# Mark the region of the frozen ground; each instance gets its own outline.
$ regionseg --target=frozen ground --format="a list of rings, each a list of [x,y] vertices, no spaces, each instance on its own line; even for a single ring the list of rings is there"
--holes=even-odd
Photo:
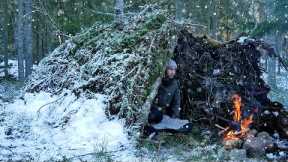
[[[10,67],[8,71],[9,74],[16,78],[17,78],[18,68],[18,64],[17,60],[8,60],[8,63]],[[4,71],[1,71],[0,73],[0,77],[3,77],[4,75]],[[2,62],[1,61],[0,66],[4,66],[4,62]]]
[[[26,94],[23,99],[17,99],[13,104],[0,104],[1,108],[0,121],[0,161],[13,160],[22,160],[24,159],[36,161],[59,160],[64,157],[74,161],[81,159],[90,158],[95,159],[101,156],[94,156],[102,153],[103,156],[109,153],[110,157],[119,159],[123,158],[127,159],[133,157],[130,151],[132,146],[129,141],[121,120],[116,119],[108,120],[105,114],[106,100],[105,96],[98,94],[95,99],[88,99],[83,96],[77,98],[68,91],[58,96],[52,96],[48,93]]]
[[[282,72],[279,76],[279,73],[276,77],[276,81],[277,87],[275,88],[271,88],[271,90],[269,94],[269,98],[274,101],[278,101],[284,104],[287,109],[288,107],[288,73],[286,71],[282,71]],[[262,77],[268,85],[268,77],[267,73],[264,73]]]

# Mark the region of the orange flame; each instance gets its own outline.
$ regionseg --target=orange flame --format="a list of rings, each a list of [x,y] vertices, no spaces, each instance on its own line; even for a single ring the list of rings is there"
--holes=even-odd
[[[234,113],[234,119],[233,117],[234,121],[235,121],[239,122],[241,119],[241,97],[238,95],[236,94],[232,96],[232,100],[234,105],[234,110],[235,108]]]
[[[236,140],[245,137],[247,133],[249,130],[249,126],[252,122],[253,124],[253,114],[246,118],[241,120],[242,116],[241,112],[242,100],[240,96],[236,94],[232,96],[233,105],[234,109],[234,114],[233,119],[234,121],[239,123],[240,125],[240,131],[231,130],[227,132],[224,136],[224,140]],[[229,130],[229,127],[228,128]]]

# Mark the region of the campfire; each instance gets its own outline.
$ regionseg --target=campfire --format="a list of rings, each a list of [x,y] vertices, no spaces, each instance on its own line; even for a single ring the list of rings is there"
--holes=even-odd
[[[242,119],[242,113],[241,109],[242,105],[242,101],[241,96],[240,96],[236,94],[232,96],[233,107],[234,109],[233,114],[234,112],[233,120],[233,124],[236,125],[234,128],[228,127],[226,128],[227,132],[227,133],[224,134],[224,140],[237,140],[245,137],[249,129],[250,124],[253,122],[253,113],[251,114],[247,117]]]

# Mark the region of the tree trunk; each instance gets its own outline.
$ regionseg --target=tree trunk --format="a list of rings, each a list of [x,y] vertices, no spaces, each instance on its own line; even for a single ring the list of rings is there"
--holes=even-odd
[[[281,58],[282,56],[283,46],[282,46],[283,44],[283,40],[282,42],[283,38],[281,34],[278,34],[276,40],[276,51]],[[278,62],[277,67],[277,74],[281,74],[281,65],[279,60],[277,60],[277,64]]]
[[[124,0],[115,0],[115,24],[117,28],[117,29],[122,30],[124,27]]]
[[[8,19],[8,2],[7,0],[3,0],[2,5],[3,12],[2,23],[1,21],[2,25],[2,33],[3,45],[4,61],[4,70],[5,78],[7,78],[9,74],[8,73],[8,22],[9,24]]]
[[[47,56],[49,52],[49,45],[50,47],[49,42],[49,38],[50,34],[49,29],[46,21],[45,26],[45,36],[44,39],[45,39],[44,43],[45,41],[44,46],[44,54],[43,52],[44,56],[43,57]],[[61,39],[62,41],[63,39],[60,35]]]
[[[24,28],[23,26],[25,33],[24,32],[25,39],[24,37],[25,43],[24,41],[25,53],[25,77],[27,78],[32,72],[33,61],[32,56],[32,51],[33,47],[32,42],[33,37],[32,32],[32,0],[25,0],[24,5],[25,15]]]
[[[17,3],[17,8],[18,10],[16,18],[16,25],[14,37],[15,37],[15,48],[17,52],[18,62],[18,79],[22,81],[24,81],[25,77],[24,72],[24,40],[23,42],[24,36],[24,32],[22,29],[24,24],[23,21],[24,11],[23,4],[24,0],[18,0]]]
[[[65,31],[64,27],[65,23],[64,19],[65,20],[64,16],[65,18],[64,7],[64,2],[63,0],[59,0],[57,1],[58,7],[58,20],[60,24],[60,31],[58,31],[59,33],[58,37],[59,39],[59,44],[63,44],[62,43],[64,39],[62,34],[61,33]],[[47,31],[47,26],[46,24],[45,30]],[[46,48],[47,50],[48,53],[48,47]],[[60,11],[62,12],[59,12]]]
[[[176,16],[176,21],[180,23],[182,23],[184,18],[184,12],[183,14],[184,6],[184,1],[182,0],[175,0],[175,4],[176,8],[175,6],[176,14],[175,12]]]
[[[276,58],[271,57],[271,58],[268,59],[268,83],[272,88],[276,88]]]
[[[276,78],[277,74],[276,76],[277,72],[276,74],[277,68],[277,59],[274,57],[270,57],[268,60],[268,83],[272,88],[276,88],[277,86]],[[276,52],[278,52],[277,49],[277,42],[278,38],[276,37],[278,37],[276,33],[274,37],[274,42],[276,43],[275,47]]]
[[[34,55],[36,59],[35,60],[34,62],[38,64],[40,62],[41,58],[40,55],[41,57],[40,52],[40,17],[37,13],[36,18],[36,22],[37,22],[35,26],[36,26],[35,30],[34,34],[35,32],[35,55]]]
[[[210,6],[211,4],[210,21],[210,33],[212,37],[212,38],[217,39],[217,15],[218,17],[217,12],[217,4],[215,3],[218,3],[214,0],[212,2],[211,0]]]

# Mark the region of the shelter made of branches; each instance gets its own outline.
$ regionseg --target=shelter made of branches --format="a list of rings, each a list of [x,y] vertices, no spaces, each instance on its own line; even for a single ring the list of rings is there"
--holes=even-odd
[[[254,117],[253,127],[260,131],[263,130],[272,133],[276,131],[283,137],[287,138],[288,118],[287,112],[281,103],[271,101],[268,97],[270,88],[261,77],[263,72],[260,63],[260,59],[263,54],[260,49],[263,49],[263,43],[267,46],[264,42],[260,42],[254,39],[233,40],[225,43],[220,43],[208,37],[196,37],[191,33],[186,30],[182,30],[179,34],[174,53],[174,58],[179,66],[177,78],[180,80],[182,93],[182,115],[190,120],[195,121],[213,126],[218,123],[227,126],[227,121],[233,120],[233,109],[232,96],[236,94],[241,96],[243,102],[242,109],[242,119],[253,113]],[[273,112],[277,112],[280,116],[269,116],[263,115],[265,111]],[[266,48],[263,50],[271,50],[271,48]]]

